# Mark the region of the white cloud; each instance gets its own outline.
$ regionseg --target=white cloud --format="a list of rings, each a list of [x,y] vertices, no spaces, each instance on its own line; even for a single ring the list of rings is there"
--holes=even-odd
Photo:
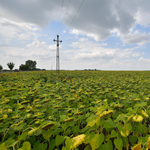
[[[29,40],[37,38],[39,36],[34,32],[38,30],[37,29],[33,24],[24,23],[20,23],[10,20],[4,18],[0,18],[0,41],[3,41],[5,43],[9,43],[9,41],[14,39],[21,40]]]
[[[148,25],[150,22],[148,18],[150,18],[150,12],[148,7],[150,3],[148,0],[144,0],[144,3],[140,0],[133,1],[127,0],[126,1],[122,0],[106,0],[96,1],[92,2],[91,0],[86,0],[83,4],[75,19],[70,28],[72,28],[70,33],[77,35],[86,35],[89,37],[91,37],[97,41],[103,41],[114,34],[116,34],[119,36],[123,34],[129,34],[137,23],[142,24]],[[35,31],[38,29],[37,26],[41,27],[45,27],[53,20],[57,20],[57,15],[60,10],[60,0],[50,1],[46,0],[46,1],[33,0],[31,1],[27,0],[24,2],[16,0],[13,1],[9,0],[7,1],[0,1],[0,15],[3,19],[0,24],[4,24],[8,26],[12,25],[21,28],[19,27],[29,30]],[[70,5],[64,20],[65,25],[69,26],[71,21],[74,17],[75,13],[78,9],[81,3],[80,0],[71,1]],[[64,2],[63,9],[62,7],[63,13],[66,10],[67,2]],[[141,45],[147,42],[141,42],[143,43],[138,42]],[[67,30],[63,30],[64,33]],[[133,43],[130,40],[129,43]]]
[[[126,34],[122,34],[121,37],[122,41],[127,44],[133,44],[144,45],[150,41],[150,36],[148,34],[144,33],[140,33],[140,32],[136,30],[133,34],[131,33]]]
[[[119,49],[105,48],[106,43],[99,44],[91,41],[87,39],[86,40],[82,38],[81,40],[80,38],[78,42],[72,42],[71,46],[75,49],[75,51],[71,50],[66,52],[70,53],[68,52],[72,53],[72,56],[68,57],[71,59],[79,59],[82,63],[83,59],[85,61],[98,60],[102,59],[105,60],[109,60],[117,58],[123,59],[128,58],[137,57],[141,55],[141,54],[142,53],[135,51],[141,47],[139,46],[132,48]]]
[[[141,53],[137,50],[143,47],[141,46],[149,43],[149,33],[143,31],[138,29],[137,24],[143,29],[149,26],[150,22],[150,0],[111,0],[96,0],[98,1],[85,0],[81,8],[70,27],[70,34],[67,38],[69,42],[62,41],[66,44],[64,49],[60,46],[60,59],[65,68],[74,69],[75,65],[77,69],[82,67],[107,68],[133,68],[137,63],[141,68],[148,65],[149,60],[142,57],[141,56],[146,49],[141,49]],[[56,1],[48,0],[43,1],[37,0],[28,0],[24,1],[14,0],[9,0],[5,1],[0,1],[0,62],[12,61],[18,59],[18,64],[19,63],[26,59],[36,59],[42,64],[55,60],[56,50],[56,45],[50,45],[45,42],[50,38],[52,38],[54,28],[52,24],[49,28],[51,22],[55,24],[58,18],[61,5],[60,0],[54,0]],[[81,0],[71,1],[71,2],[64,21],[64,25],[69,26],[73,18],[81,3]],[[123,43],[124,48],[106,48],[109,47],[114,47],[109,43],[113,42],[117,43],[116,40],[119,36]],[[64,1],[63,9],[63,17],[68,1]],[[41,37],[41,35],[45,35],[49,31],[51,37]],[[140,45],[133,48],[126,48],[133,44]],[[66,29],[63,27],[61,33],[66,33]],[[111,36],[112,41],[108,40],[108,42],[104,41]],[[14,39],[18,42],[11,45]],[[89,41],[92,37],[96,42]],[[84,34],[84,38],[80,37]],[[24,46],[20,44],[24,42]],[[17,45],[19,42],[18,46],[11,46],[13,45]],[[120,41],[118,47],[121,45]],[[68,48],[69,43],[70,47]]]
[[[38,40],[34,41],[30,44],[26,45],[26,46],[30,48],[32,47],[33,48],[38,48],[36,47],[40,48],[42,47],[42,48],[47,46],[46,43],[47,42],[42,41],[44,42],[39,42]]]

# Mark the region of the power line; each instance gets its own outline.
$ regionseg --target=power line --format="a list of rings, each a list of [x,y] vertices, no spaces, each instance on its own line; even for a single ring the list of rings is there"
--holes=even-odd
[[[59,34],[61,30],[63,23],[65,17],[69,7],[71,0],[69,0],[69,2],[66,10],[64,16],[62,20],[60,29],[58,33]]]
[[[67,29],[65,34],[64,35],[62,39],[63,40],[67,32],[72,24],[74,20],[77,15],[77,14],[79,11],[85,0],[83,0],[81,4],[80,5],[80,6],[77,11],[75,15]]]
[[[58,21],[57,24],[57,26],[55,36],[57,33],[57,31],[60,18],[63,5],[64,1],[65,0],[62,0],[61,8]]]

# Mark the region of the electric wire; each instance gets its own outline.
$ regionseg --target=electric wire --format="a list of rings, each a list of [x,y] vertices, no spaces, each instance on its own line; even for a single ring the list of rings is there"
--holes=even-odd
[[[61,8],[58,21],[57,24],[56,32],[55,35],[57,35],[58,26],[60,18],[63,5],[64,1],[65,0],[62,0]]]
[[[74,17],[68,27],[65,34],[64,35],[62,39],[63,40],[66,34],[73,22],[77,15],[77,14],[79,11],[85,0],[83,0],[81,4],[80,5],[80,6],[77,11]]]
[[[61,24],[58,34],[59,34],[63,25],[64,20],[68,10],[71,0],[69,0],[68,6],[67,7],[63,18]]]

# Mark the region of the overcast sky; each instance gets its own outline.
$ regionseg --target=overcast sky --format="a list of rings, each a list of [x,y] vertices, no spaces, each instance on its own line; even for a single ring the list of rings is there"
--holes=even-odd
[[[16,63],[14,69],[18,69],[21,64],[25,64],[25,60],[33,60],[37,62],[37,68],[44,68],[49,70],[56,69],[56,43],[52,42],[54,38],[55,40],[58,33],[60,36],[60,40],[64,41],[60,44],[60,68],[65,70],[84,69],[116,70],[150,70],[150,8],[149,10],[150,0],[84,0],[84,1],[81,7],[82,0],[64,0],[63,6],[62,4],[63,0],[0,0],[0,65],[2,65],[4,69],[8,69],[7,65],[8,61]],[[77,12],[76,18],[74,17]]]

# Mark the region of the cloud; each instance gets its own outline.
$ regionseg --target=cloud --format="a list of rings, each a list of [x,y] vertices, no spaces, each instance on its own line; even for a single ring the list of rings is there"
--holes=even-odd
[[[0,41],[4,42],[6,45],[6,43],[8,44],[10,40],[16,39],[19,40],[29,40],[34,39],[38,37],[37,33],[34,32],[38,30],[38,28],[32,24],[22,23],[17,22],[10,20],[2,18],[0,20]]]
[[[139,0],[96,0],[98,1],[85,0],[81,8],[70,27],[68,37],[69,42],[65,42],[65,38],[63,41],[65,44],[63,48],[60,44],[60,60],[63,68],[79,68],[85,69],[84,67],[109,68],[127,68],[126,65],[130,68],[131,63],[131,68],[140,62],[145,67],[149,60],[142,57],[142,52],[139,51],[142,45],[149,43],[149,36],[147,30],[150,23],[150,8],[149,10],[150,1],[146,0],[143,1]],[[41,36],[49,31],[51,40],[59,16],[61,5],[60,0],[46,0],[42,1],[38,0],[28,0],[24,1],[16,0],[9,0],[5,1],[0,1],[0,61],[5,63],[7,61],[18,61],[20,64],[23,60],[30,59],[37,60],[42,64],[47,63],[45,68],[49,68],[49,63],[52,62],[54,66],[56,55],[56,45],[47,42],[48,40],[48,36]],[[69,8],[63,22],[65,26],[63,26],[61,33],[65,34],[67,28],[70,24],[81,3],[81,0],[74,1],[71,1]],[[60,20],[64,14],[68,1],[64,1],[62,12]],[[123,44],[118,41],[119,37],[122,41],[124,46],[123,49],[119,48]],[[142,31],[138,28],[137,24],[143,29]],[[104,41],[110,37],[113,40]],[[116,43],[119,43],[118,48],[111,48],[112,47],[117,47]],[[142,65],[138,65],[140,66],[142,69]],[[109,43],[114,43],[114,45]]]
[[[86,0],[83,4],[81,8],[70,27],[71,29],[70,33],[78,35],[82,34],[87,36],[91,37],[97,41],[103,41],[110,37],[114,31],[118,34],[126,34],[131,33],[131,30],[135,27],[136,23],[147,25],[150,23],[150,13],[149,6],[150,2],[147,0],[144,1],[144,3],[140,0],[133,1],[127,0],[126,1],[120,0],[104,0],[91,2],[91,0]],[[35,0],[29,0],[23,1],[13,0],[13,2],[10,0],[6,1],[0,1],[0,16],[5,19],[5,23],[3,22],[6,26],[10,26],[10,24],[20,28],[20,27],[24,27],[24,29],[36,30],[40,27],[43,28],[47,26],[53,20],[57,20],[60,10],[61,5],[59,0],[51,1],[47,0],[43,1]],[[71,1],[69,8],[63,22],[67,26],[69,26],[81,3],[80,0]],[[69,2],[65,1],[62,9],[62,13],[61,18],[66,10],[67,3]],[[141,42],[143,43],[137,42],[142,44],[147,42]]]
[[[122,49],[116,48],[109,48],[103,47],[108,44],[107,43],[103,43],[101,44],[93,42],[87,39],[82,38],[78,40],[80,41],[75,42],[71,42],[73,43],[69,46],[71,46],[75,49],[74,51],[72,50],[66,52],[71,54],[70,55],[69,57],[72,61],[73,59],[80,60],[80,62],[84,61],[87,62],[93,60],[103,60],[120,59],[124,59],[128,58],[137,57],[143,54],[139,53],[141,52],[135,51],[141,48],[140,47],[140,46],[135,47],[131,48],[126,48]]]
[[[103,65],[103,68],[110,68],[111,71],[112,69],[111,70],[112,66],[114,70],[149,70],[149,67],[150,59],[145,59],[142,57],[138,58],[140,59],[129,59],[125,60],[113,59],[109,62],[106,63],[104,67]]]
[[[140,32],[136,30],[132,35],[132,33],[124,34],[121,35],[121,38],[124,43],[132,45],[130,44],[146,45],[144,44],[149,43],[150,40],[150,36],[148,34],[144,33],[140,33]]]
[[[47,1],[31,0],[22,1],[14,0],[13,2],[10,0],[8,1],[0,1],[0,9],[1,11],[0,16],[3,16],[3,18],[6,18],[10,20],[14,20],[18,22],[22,22],[34,24],[38,25],[40,27],[44,27],[48,24],[49,24],[52,19],[53,17],[54,19],[55,12],[58,11],[59,8],[57,2],[58,4],[58,1],[56,2],[45,0]]]

